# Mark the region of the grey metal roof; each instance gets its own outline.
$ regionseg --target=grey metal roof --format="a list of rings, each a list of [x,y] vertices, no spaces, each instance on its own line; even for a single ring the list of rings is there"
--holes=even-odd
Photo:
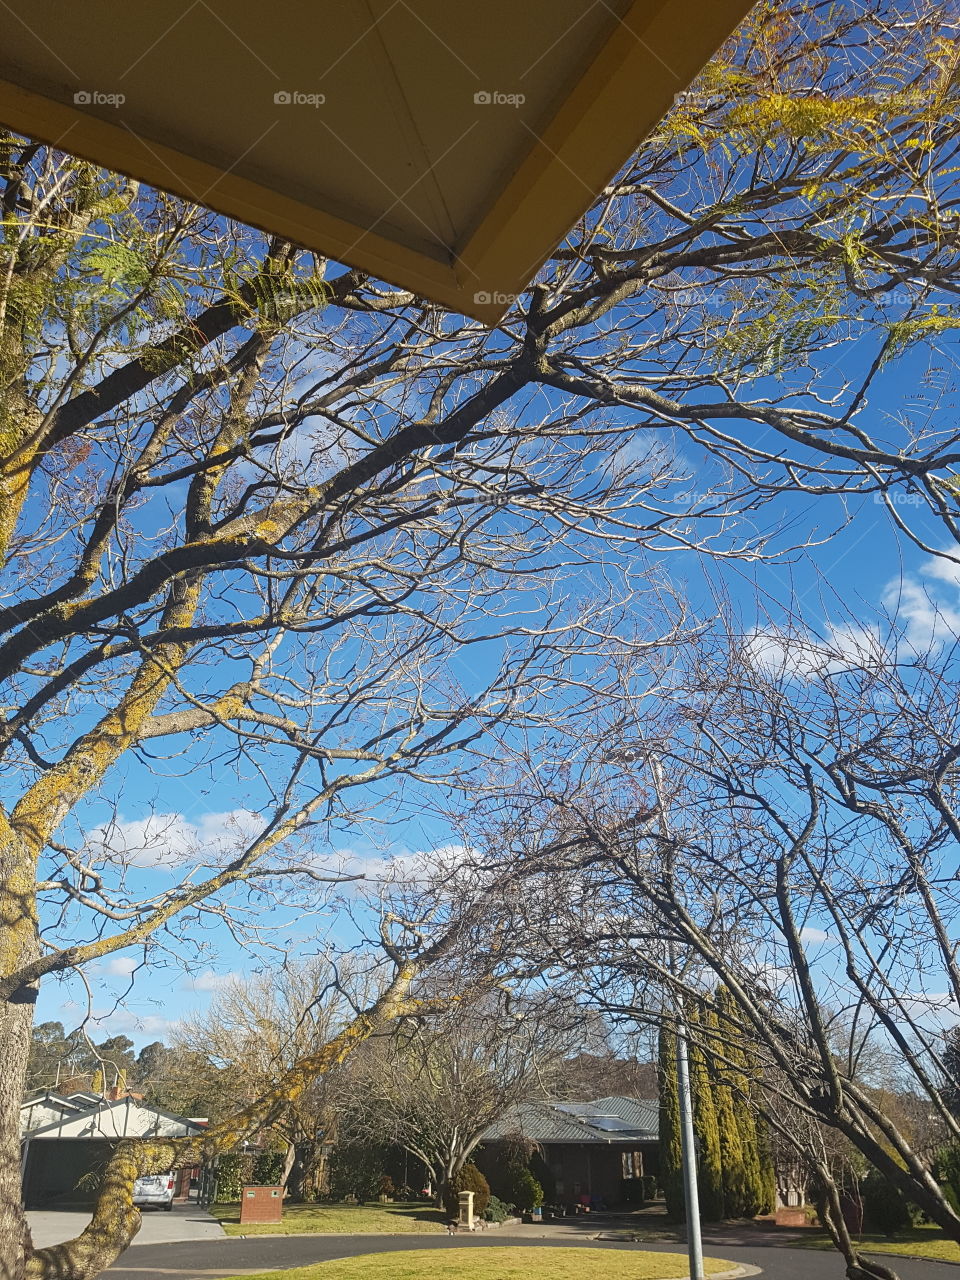
[[[659,1100],[655,1100],[616,1096],[599,1099],[592,1105],[603,1111],[610,1111],[637,1128],[648,1130],[655,1135],[658,1133],[659,1121]]]
[[[545,1101],[516,1104],[488,1128],[482,1138],[487,1141],[495,1141],[519,1134],[532,1141],[543,1144],[564,1143],[585,1143],[634,1145],[639,1142],[655,1141],[658,1136],[658,1105],[656,1101],[619,1097],[609,1097],[589,1102]]]

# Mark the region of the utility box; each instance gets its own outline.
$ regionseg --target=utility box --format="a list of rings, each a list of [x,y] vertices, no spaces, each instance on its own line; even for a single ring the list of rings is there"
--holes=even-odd
[[[282,1219],[282,1211],[284,1190],[282,1186],[243,1186],[241,1193],[240,1225],[251,1224],[280,1223]]]
[[[474,1229],[474,1213],[473,1209],[474,1197],[474,1192],[466,1190],[459,1192],[459,1215],[458,1226],[471,1231]]]

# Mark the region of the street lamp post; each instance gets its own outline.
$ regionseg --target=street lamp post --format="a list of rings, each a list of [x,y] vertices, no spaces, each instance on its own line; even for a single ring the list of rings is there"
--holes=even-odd
[[[687,1231],[690,1280],[704,1280],[704,1275],[697,1168],[697,1150],[693,1121],[693,1102],[690,1084],[687,1024],[682,995],[676,994],[674,998],[677,1016],[677,1056],[678,1100],[681,1130],[681,1158]],[[671,836],[667,815],[666,793],[659,759],[651,756],[650,765],[657,796],[661,837],[668,843]],[[671,976],[676,976],[676,957],[672,939],[668,944],[668,963]]]
[[[704,1273],[697,1172],[697,1153],[694,1133],[692,1096],[690,1087],[687,1031],[682,1002],[678,999],[677,1067],[678,1083],[678,1093],[681,1127],[681,1152],[690,1275],[690,1280],[704,1280]]]

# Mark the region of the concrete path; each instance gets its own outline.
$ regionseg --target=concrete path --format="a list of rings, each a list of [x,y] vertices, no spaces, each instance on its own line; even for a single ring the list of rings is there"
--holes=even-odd
[[[138,1247],[161,1245],[171,1242],[204,1241],[224,1239],[225,1234],[218,1221],[194,1204],[175,1205],[172,1211],[146,1207],[142,1214],[142,1225],[137,1237]],[[58,1210],[35,1210],[27,1213],[35,1247],[43,1247],[77,1237],[90,1220],[90,1212]]]
[[[223,1240],[161,1246],[143,1244],[132,1247],[106,1275],[112,1280],[215,1280],[220,1277],[300,1266],[368,1253],[420,1249],[480,1248],[510,1245],[519,1248],[535,1248],[547,1245],[683,1253],[682,1246],[624,1244],[577,1238],[532,1239],[492,1232],[477,1236],[415,1235],[391,1236],[308,1236],[229,1238]],[[707,1252],[744,1264],[760,1267],[767,1280],[844,1280],[844,1268],[837,1254],[786,1248],[769,1244],[754,1244],[748,1247],[711,1247]],[[952,1264],[893,1258],[883,1258],[905,1280],[952,1280],[957,1273]]]

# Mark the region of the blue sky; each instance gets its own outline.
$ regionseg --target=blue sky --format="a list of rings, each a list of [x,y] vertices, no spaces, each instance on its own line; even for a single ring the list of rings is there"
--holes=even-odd
[[[932,626],[930,600],[948,613],[960,611],[960,595],[947,562],[931,560],[893,531],[884,509],[867,498],[848,526],[823,546],[790,562],[749,565],[700,560],[689,552],[671,552],[663,561],[675,583],[682,582],[689,598],[705,613],[711,610],[713,588],[720,582],[743,613],[745,623],[758,616],[757,606],[776,619],[778,604],[798,607],[813,632],[829,636],[831,625],[848,625],[851,616],[869,625],[895,585],[905,581],[922,593],[907,606],[921,633]],[[236,943],[224,927],[211,926],[199,955],[186,957],[186,969],[171,958],[156,957],[143,969],[139,952],[122,952],[89,969],[90,994],[76,977],[44,982],[37,1010],[38,1021],[56,1019],[75,1026],[91,1004],[95,1020],[88,1030],[95,1038],[122,1030],[139,1044],[164,1036],[177,1018],[205,1008],[221,983],[256,966],[258,961]],[[139,884],[154,891],[168,886],[179,877],[180,865],[164,866],[163,859],[195,845],[213,846],[243,831],[258,800],[247,779],[182,772],[159,763],[155,780],[126,760],[116,769],[110,789],[117,796],[126,842],[144,852],[135,854]],[[330,841],[332,859],[352,870],[377,870],[382,859],[443,846],[454,838],[439,820],[400,811],[391,828],[372,823]],[[355,923],[333,906],[305,918],[298,906],[288,911],[279,903],[264,917],[278,946],[314,949],[328,928],[344,944],[356,939]],[[91,840],[111,838],[97,826],[110,818],[108,804],[92,805],[76,816]],[[826,524],[823,510],[811,512],[818,524]]]
[[[853,499],[845,511],[838,498],[778,497],[759,514],[764,528],[781,527],[774,540],[781,549],[808,539],[826,538],[822,545],[766,562],[718,561],[681,550],[666,552],[658,559],[677,588],[699,613],[712,614],[717,589],[727,593],[741,614],[745,631],[797,609],[813,634],[830,635],[842,627],[875,625],[882,609],[894,610],[915,629],[920,644],[936,625],[960,623],[958,577],[947,561],[934,561],[895,530],[884,508],[869,495]],[[127,758],[112,773],[103,800],[82,807],[71,822],[72,834],[95,844],[121,837],[135,851],[133,877],[145,890],[158,891],[176,882],[189,851],[211,849],[245,833],[258,807],[268,801],[267,789],[225,767],[187,771],[176,759],[156,759],[149,771]],[[42,985],[37,1020],[57,1019],[74,1026],[92,1007],[94,1036],[123,1030],[139,1043],[164,1036],[172,1021],[206,1006],[222,982],[258,963],[215,921],[204,922],[200,954],[154,958],[149,967],[139,968],[140,955],[122,953],[91,967],[89,994],[80,979],[50,980]],[[871,429],[881,436],[903,432],[899,415],[940,416],[952,431],[958,405],[953,387],[956,347],[946,334],[933,347],[917,346],[885,371],[872,393]],[[401,805],[388,825],[370,822],[319,839],[322,848],[351,871],[380,867],[382,860],[445,846],[455,837],[439,820]],[[357,938],[357,926],[346,913],[321,905],[314,914],[304,914],[302,901],[264,905],[262,923],[279,947],[317,947],[317,937],[329,929],[344,944]],[[857,376],[876,347],[853,337],[820,360],[821,378]],[[712,474],[712,464],[688,441],[674,445],[690,467],[689,493]],[[484,654],[473,650],[455,656],[456,676],[467,685],[487,674]],[[928,520],[904,492],[905,510],[933,547],[946,545],[946,532]],[[122,829],[118,834],[103,829],[113,813],[115,800]]]

